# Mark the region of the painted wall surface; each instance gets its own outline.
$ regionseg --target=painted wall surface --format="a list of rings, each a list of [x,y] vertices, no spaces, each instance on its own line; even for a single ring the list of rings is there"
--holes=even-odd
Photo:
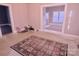
[[[36,29],[40,29],[41,21],[41,5],[49,5],[47,4],[38,4],[40,3],[36,4],[34,3],[32,4],[28,3],[30,4],[26,4],[22,3],[24,4],[20,3],[19,4],[15,3],[16,4],[12,3],[14,4],[10,4],[12,8],[12,14],[14,22],[14,26],[16,30],[16,27],[18,27],[22,28],[26,25],[30,25],[34,27]]]
[[[28,21],[29,25],[33,26],[35,29],[39,29],[40,28],[40,24],[41,16],[40,18],[41,14],[40,12],[41,8],[40,10],[40,4],[29,4],[28,11],[28,16],[29,20]]]
[[[24,4],[20,3],[22,4],[18,3],[20,4],[14,3],[16,4],[10,4],[12,8],[12,14],[14,22],[14,26],[15,28],[18,27],[22,28],[27,25],[31,25],[36,29],[40,29],[41,25],[41,9],[43,5],[45,6],[46,5],[58,5],[58,4],[38,4],[40,3],[36,4],[35,3],[33,4],[34,3],[30,4],[26,4],[22,3]],[[79,13],[79,4],[67,4],[67,8],[65,16],[65,29],[64,27],[65,33],[73,34],[78,35],[79,35],[79,27],[78,29],[79,23],[79,19],[78,21]],[[70,13],[71,10],[72,11],[72,15],[73,16],[69,17]],[[68,30],[68,25],[70,19],[69,29]],[[62,4],[59,4],[59,6],[60,5]]]
[[[79,16],[79,4],[67,4],[67,7],[65,17],[65,28],[64,29],[65,33],[74,34],[75,35],[79,35],[79,28],[78,30],[79,23],[78,16],[79,18],[78,14]],[[29,4],[29,7],[28,10],[29,8],[28,13],[29,17],[27,18],[29,18],[28,22],[30,26],[31,24],[34,28],[39,29],[40,29],[41,25],[40,21],[41,23],[41,9],[42,7],[40,6],[46,5],[50,5],[48,4]],[[72,14],[71,18],[69,17],[70,13],[69,15],[70,11],[72,11],[73,15]],[[68,25],[70,18],[71,20],[69,25],[69,29],[68,30]],[[58,5],[58,4],[49,4],[52,5]],[[59,6],[60,5],[62,4],[59,4]]]
[[[65,33],[77,35],[79,35],[79,27],[78,29],[79,23],[79,4],[67,4],[67,8],[66,12],[65,16],[66,14],[65,19],[65,30],[64,28]]]
[[[57,5],[55,4],[42,3],[38,3],[34,4],[36,3],[30,3],[32,4],[28,4],[28,13],[29,17],[28,15],[29,20],[28,21],[29,25],[31,25],[36,29],[40,29],[41,25],[41,9],[44,4],[45,6],[48,5]],[[61,5],[60,3],[59,5]]]
[[[18,27],[22,28],[27,25],[28,25],[28,21],[27,10],[27,4],[22,3],[24,4],[21,3],[17,4],[10,4],[12,8],[12,14],[14,22],[14,26],[16,30],[16,27]]]

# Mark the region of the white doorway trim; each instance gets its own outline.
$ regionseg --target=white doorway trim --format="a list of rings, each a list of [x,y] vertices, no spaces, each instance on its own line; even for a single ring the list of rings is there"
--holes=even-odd
[[[7,6],[8,6],[9,10],[10,18],[12,30],[12,33],[16,33],[14,26],[13,14],[12,13],[12,8],[10,4],[6,4],[0,3],[0,5]],[[2,37],[2,35],[0,31],[0,37]],[[1,28],[0,30],[1,31]]]

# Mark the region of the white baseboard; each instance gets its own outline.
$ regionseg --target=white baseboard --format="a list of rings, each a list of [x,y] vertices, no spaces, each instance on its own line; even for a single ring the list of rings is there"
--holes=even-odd
[[[15,34],[18,32],[16,31],[11,32],[14,34]]]
[[[79,39],[79,36],[70,34],[65,33],[61,32],[54,31],[50,30],[45,30],[47,29],[44,30],[40,29],[39,31],[47,32],[56,34],[61,35],[70,39],[74,38],[75,39]]]

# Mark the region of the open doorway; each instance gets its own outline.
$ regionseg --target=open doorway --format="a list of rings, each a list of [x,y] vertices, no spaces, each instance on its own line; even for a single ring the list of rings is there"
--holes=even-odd
[[[7,34],[12,33],[12,28],[10,19],[9,8],[8,6],[0,5],[0,26],[2,35],[3,35]]]
[[[62,30],[64,19],[64,13],[65,5],[59,5],[57,6],[52,6],[44,7],[43,10],[43,29],[55,31],[62,32]]]

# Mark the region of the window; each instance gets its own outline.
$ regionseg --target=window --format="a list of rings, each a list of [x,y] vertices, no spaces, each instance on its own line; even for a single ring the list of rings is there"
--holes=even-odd
[[[48,24],[49,14],[50,13],[46,12],[44,18],[45,18],[44,23],[46,26]]]
[[[62,23],[64,19],[64,11],[54,11],[53,14],[53,19],[52,19],[54,23]]]

